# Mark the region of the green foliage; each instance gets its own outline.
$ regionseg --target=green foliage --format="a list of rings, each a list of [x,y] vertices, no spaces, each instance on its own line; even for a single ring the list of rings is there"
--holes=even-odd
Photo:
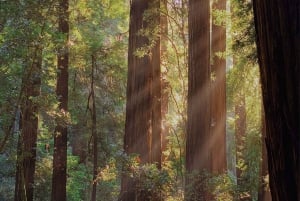
[[[98,183],[98,200],[101,201],[112,201],[117,200],[119,195],[120,189],[120,183],[119,170],[116,163],[117,161],[114,159],[110,159],[106,166],[100,169],[99,170],[98,176],[96,181],[93,181]]]
[[[158,169],[156,164],[140,164],[140,160],[138,156],[133,154],[134,155],[128,156],[123,157],[124,166],[123,164],[124,169],[123,173],[133,179],[135,186],[135,190],[138,195],[142,195],[147,197],[151,200],[156,201],[154,200],[164,199],[168,200],[169,199],[174,200],[174,196],[177,191],[174,187],[174,182],[176,182],[169,173],[169,170],[164,168]]]
[[[208,195],[209,189],[209,182],[210,176],[208,172],[207,171],[197,172],[199,171],[194,171],[186,176],[187,178],[187,183],[185,191],[185,196],[188,200],[203,201],[208,200],[210,195]]]
[[[88,184],[90,180],[89,175],[86,168],[83,164],[79,164],[79,158],[76,156],[69,155],[68,158],[67,165],[68,163],[67,175],[68,173],[67,188],[67,197],[68,201],[81,201],[85,200],[85,194],[88,188]]]
[[[234,198],[239,199],[247,197],[252,200],[257,200],[257,194],[259,187],[259,171],[261,160],[261,134],[262,130],[261,119],[261,110],[262,106],[261,99],[261,94],[259,78],[259,72],[256,55],[255,36],[254,24],[252,10],[252,5],[250,1],[241,1],[235,0],[231,2],[231,28],[232,36],[231,40],[232,46],[231,48],[233,56],[233,67],[228,71],[227,78],[227,104],[229,111],[231,122],[228,127],[231,134],[234,129],[234,122],[237,117],[233,117],[235,105],[240,104],[238,99],[245,98],[245,105],[244,105],[246,112],[246,132],[242,139],[244,145],[239,145],[240,151],[236,154],[240,157],[235,168],[241,169],[241,177],[237,179],[237,184],[234,189]],[[238,151],[233,148],[234,154]]]
[[[216,175],[212,175],[210,179],[209,184],[209,188],[210,188],[214,198],[215,198],[216,201],[232,201],[234,197],[235,183],[235,179],[230,174],[226,173],[223,174]]]
[[[184,131],[179,129],[182,127],[178,127],[178,133],[176,133],[171,131],[170,135],[168,137],[168,143],[169,141],[167,148],[163,154],[166,159],[163,163],[163,168],[167,171],[172,182],[172,190],[169,195],[173,198],[183,198],[184,180],[184,141],[181,139],[184,139],[182,135],[184,134]]]
[[[39,125],[39,132],[37,144],[37,151],[35,176],[34,193],[34,199],[37,200],[43,201],[47,201],[51,199],[52,181],[52,175],[53,145],[54,143],[52,137],[52,131],[51,126],[49,126],[47,119],[40,118]]]
[[[52,158],[49,153],[48,156],[44,156],[43,158],[39,158],[37,162],[36,163],[36,167],[34,191],[34,199],[37,200],[43,201],[47,201],[51,199],[51,192],[52,186],[51,188],[52,180],[51,181],[52,173]],[[39,149],[43,149],[45,148],[41,148]]]
[[[195,171],[187,175],[187,177],[186,181],[189,182],[185,190],[185,196],[190,200],[201,201],[208,200],[225,201],[229,201],[233,200],[235,184],[234,178],[227,174],[228,173],[214,175],[206,171],[198,172],[199,171]]]
[[[252,10],[252,2],[247,0],[232,0],[231,3],[231,9],[232,17],[231,15],[232,23],[232,38],[233,42],[232,47],[234,52],[238,53],[243,59],[244,63],[248,62],[254,64],[257,62],[256,52],[255,37],[255,31],[254,20]]]
[[[161,198],[167,197],[168,194],[170,190],[170,178],[167,171],[162,170],[158,170],[155,164],[145,164],[147,165],[143,165],[136,169],[134,169],[134,177],[136,180],[138,185],[137,186],[137,191],[141,193],[146,192],[146,194],[152,199],[150,200],[154,200],[158,197],[163,197]]]
[[[4,201],[13,200],[14,192],[12,189],[14,189],[15,185],[15,159],[13,156],[15,155],[10,155],[14,153],[12,152],[7,150],[6,154],[0,154],[0,166],[4,168],[0,168],[0,201]]]
[[[14,199],[14,192],[11,190],[14,189],[15,185],[15,180],[14,182],[15,178],[13,177],[3,177],[5,178],[0,178],[1,179],[0,192],[0,201],[9,201]]]
[[[85,175],[87,175],[88,184],[85,188],[84,200],[89,199],[93,182],[97,182],[97,200],[116,200],[120,189],[120,182],[119,171],[121,171],[120,161],[115,159],[122,148],[122,142],[124,123],[124,106],[126,89],[127,67],[127,39],[128,15],[129,9],[128,2],[124,0],[116,1],[109,0],[100,2],[79,0],[74,2],[71,6],[74,11],[71,16],[72,29],[70,33],[70,39],[72,43],[70,50],[70,79],[69,108],[71,120],[70,139],[70,144],[74,154],[80,155],[80,161],[85,163]],[[98,155],[99,173],[97,181],[92,181],[92,151],[91,134],[92,122],[90,114],[91,105],[91,101],[89,97],[91,88],[92,56],[94,57],[94,84],[96,108],[98,143],[99,150]],[[79,196],[71,193],[67,196],[72,196],[75,200]]]
[[[245,169],[242,174],[241,182],[242,184],[239,189],[242,193],[249,193],[251,198],[255,199],[257,195],[257,191],[259,188],[259,172],[260,156],[259,158],[261,151],[261,142],[260,133],[254,131],[250,131],[247,137],[245,150],[247,150],[245,154]]]
[[[188,35],[187,22],[187,17],[188,10],[187,5],[188,1],[181,1],[180,3],[176,3],[176,1],[170,1],[167,5],[167,10],[163,6],[161,9],[161,14],[167,16],[168,32],[162,34],[167,34],[162,42],[167,44],[166,53],[162,54],[162,73],[163,79],[166,84],[164,91],[167,97],[168,103],[168,111],[164,126],[167,132],[167,148],[164,153],[165,159],[163,166],[168,173],[171,180],[171,189],[167,200],[183,200],[184,196],[184,190],[185,172],[184,168],[185,146],[187,111],[187,95],[188,59],[187,55],[188,51],[187,42]]]

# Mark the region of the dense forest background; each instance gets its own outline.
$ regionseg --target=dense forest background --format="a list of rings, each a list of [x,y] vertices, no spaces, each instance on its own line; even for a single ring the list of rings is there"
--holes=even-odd
[[[252,2],[247,0],[159,0],[98,0],[1,0],[0,8],[0,200],[78,201],[83,200],[99,201],[194,200],[247,200],[270,201],[268,165],[265,143],[266,129],[262,99],[256,44],[256,36]]]

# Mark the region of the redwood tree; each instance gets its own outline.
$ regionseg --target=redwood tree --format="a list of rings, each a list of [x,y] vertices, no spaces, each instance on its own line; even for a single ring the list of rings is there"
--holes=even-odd
[[[36,159],[37,138],[38,130],[38,103],[32,100],[40,95],[41,79],[41,75],[42,55],[40,46],[35,48],[31,61],[28,63],[28,67],[25,73],[24,79],[22,84],[24,88],[24,95],[21,106],[21,132],[18,141],[18,153],[16,173],[15,192],[15,201],[24,201],[22,200],[32,201],[34,193],[34,178]]]
[[[61,46],[63,46],[59,51],[57,58],[57,64],[58,72],[57,77],[56,92],[59,102],[59,107],[61,114],[64,118],[68,110],[68,72],[69,54],[67,44],[69,36],[69,32],[68,11],[69,4],[68,0],[60,0],[58,10],[59,8],[58,17],[58,31],[65,36],[65,43]],[[66,183],[67,179],[66,175],[67,167],[67,125],[63,118],[62,120],[57,121],[57,125],[55,129],[54,138],[53,168],[52,183],[52,190],[51,201],[66,201]]]
[[[151,66],[152,72],[151,93],[152,101],[151,105],[152,105],[152,134],[151,139],[152,137],[151,148],[151,162],[156,163],[158,168],[161,169],[162,151],[162,108],[161,106],[162,102],[162,98],[161,69],[160,65],[161,61],[161,53],[160,34],[154,37],[155,44],[151,51]],[[159,27],[161,22],[159,9],[160,7],[160,0],[153,0],[151,3],[151,7],[154,8],[153,19],[153,28]]]
[[[188,174],[195,172],[201,172],[204,170],[211,171],[210,136],[210,128],[211,124],[210,113],[210,79],[211,75],[210,70],[210,9],[209,0],[189,0],[189,14],[188,18],[189,34],[189,48],[188,81],[188,97],[187,120],[186,156],[186,169]],[[193,185],[191,186],[187,185],[193,183],[194,177],[190,178],[188,175],[186,183],[186,188],[193,193],[194,198],[188,192],[185,200],[192,200],[196,199],[210,200],[206,195],[204,185],[200,185],[201,189],[196,189],[199,185]]]
[[[299,80],[300,74],[300,39],[299,35],[300,25],[300,4],[298,0],[275,1],[271,0],[253,0],[254,7],[255,25],[257,36],[257,44],[261,78],[263,99],[265,113],[266,133],[266,142],[268,157],[268,163],[270,187],[273,201],[295,201],[300,200],[300,176],[299,172],[300,166],[300,88]]]
[[[225,80],[226,76],[226,58],[223,56],[226,50],[226,30],[224,26],[219,22],[217,22],[217,18],[214,14],[213,19],[211,37],[211,46],[212,58],[211,73],[213,78],[211,83],[211,94],[212,92],[211,101],[211,121],[212,155],[212,171],[216,173],[222,173],[226,170],[227,166],[226,159],[226,84]],[[213,12],[226,11],[226,0],[218,0],[213,2],[212,6]]]
[[[151,148],[160,152],[161,152],[161,141],[156,138],[160,139],[161,131],[161,119],[160,98],[161,94],[160,83],[160,77],[154,77],[156,76],[160,76],[160,71],[159,67],[160,63],[159,54],[159,42],[156,41],[155,46],[148,51],[141,55],[137,55],[137,51],[141,49],[149,49],[150,41],[149,36],[140,33],[142,29],[147,29],[150,22],[145,19],[143,13],[156,1],[140,0],[133,0],[131,3],[130,14],[129,37],[128,62],[127,94],[126,115],[124,145],[124,149],[127,154],[138,154],[139,160],[142,164],[149,163],[153,161],[160,163],[161,157],[161,153],[151,152]],[[122,179],[121,200],[126,201],[137,200],[148,200],[143,193],[137,193],[134,179],[129,178],[125,174]]]

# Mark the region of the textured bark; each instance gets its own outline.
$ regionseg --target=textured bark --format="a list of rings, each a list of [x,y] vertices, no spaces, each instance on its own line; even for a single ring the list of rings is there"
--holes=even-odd
[[[300,72],[300,39],[299,35],[300,25],[300,2],[297,0],[275,1],[269,0],[253,0],[254,6],[255,25],[257,36],[257,44],[261,78],[263,99],[265,113],[266,133],[266,141],[268,157],[268,166],[270,177],[270,187],[273,201],[296,201],[300,200],[300,176],[299,172],[300,168],[299,160],[300,150],[300,86],[299,82]]]
[[[18,144],[18,155],[16,172],[15,195],[14,201],[24,201],[22,200],[32,201],[34,193],[34,178],[36,158],[37,135],[38,133],[38,104],[31,99],[40,96],[41,77],[40,73],[41,73],[42,58],[41,51],[36,50],[35,54],[32,59],[32,64],[27,72],[28,76],[24,76],[30,78],[27,80],[23,80],[24,86],[24,96],[21,107],[21,124],[22,126]]]
[[[57,122],[57,124],[54,135],[54,143],[53,164],[52,187],[51,201],[66,201],[66,185],[67,177],[66,173],[67,169],[67,125],[61,122]],[[59,0],[59,14],[58,27],[59,31],[66,36],[64,47],[60,51],[57,57],[58,74],[57,77],[56,94],[59,101],[59,108],[62,114],[66,114],[68,110],[68,70],[69,56],[67,44],[69,36],[68,7],[69,7],[68,0]]]
[[[188,82],[187,134],[186,143],[186,169],[188,174],[194,171],[201,172],[204,170],[211,171],[210,136],[210,116],[210,45],[210,11],[209,0],[189,0],[189,15],[188,19],[189,31],[189,49]],[[203,200],[207,200],[209,199],[206,194],[204,187],[195,191],[196,197]],[[188,189],[188,184],[193,183],[193,178],[187,176],[186,186]],[[192,200],[188,194],[185,199],[188,200]],[[191,186],[190,188],[195,188],[195,186]],[[194,191],[193,189],[189,189],[189,191]]]
[[[225,57],[220,57],[220,53],[224,54],[226,50],[226,31],[225,27],[217,25],[214,22],[212,25],[212,40],[211,49],[213,60],[211,67],[211,73],[213,77],[211,87],[212,94],[211,99],[211,121],[212,153],[212,171],[215,173],[222,173],[226,170],[227,166],[226,155],[226,80],[225,82],[226,74],[226,62]],[[212,9],[226,11],[226,0],[217,0],[212,5]],[[213,22],[215,20],[213,17]]]
[[[139,153],[142,164],[150,161],[150,152],[151,110],[151,71],[151,64],[149,55],[146,55],[141,58],[135,56],[136,49],[148,44],[148,39],[145,37],[137,34],[138,32],[145,24],[143,20],[143,13],[148,7],[148,1],[145,0],[141,1],[134,0],[131,5],[129,43],[128,68],[127,91],[126,119],[124,148],[127,153]]]
[[[96,201],[97,184],[98,166],[98,140],[97,125],[96,106],[95,102],[94,83],[94,74],[96,62],[94,56],[92,56],[92,66],[91,85],[91,98],[90,96],[92,103],[91,113],[92,123],[92,127],[93,145],[93,183],[92,192],[91,201]]]
[[[161,54],[161,50],[160,37],[156,41],[155,45],[152,49],[151,59],[152,77],[151,89],[152,103],[152,131],[151,154],[151,162],[156,163],[158,168],[161,169],[162,149],[162,113],[161,102],[162,98],[161,85],[161,70],[160,66],[161,60],[160,56]],[[155,26],[160,26],[160,13],[154,13]],[[160,2],[159,0],[152,1],[152,6],[158,9],[160,8]]]
[[[151,145],[152,107],[151,87],[152,79],[152,68],[150,55],[145,55],[142,57],[137,57],[135,53],[137,49],[149,44],[149,42],[147,38],[138,34],[139,30],[146,27],[146,23],[143,19],[143,14],[149,7],[149,0],[133,0],[131,3],[130,14],[129,37],[128,62],[127,94],[126,113],[124,144],[124,149],[127,154],[135,153],[139,155],[140,162],[143,164],[151,161]],[[138,197],[135,188],[134,181],[125,175],[122,179],[122,187],[120,200],[124,201],[143,200],[141,196]]]

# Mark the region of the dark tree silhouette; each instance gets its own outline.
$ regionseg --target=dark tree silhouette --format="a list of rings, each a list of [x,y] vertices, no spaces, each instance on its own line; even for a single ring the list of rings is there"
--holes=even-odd
[[[270,187],[273,201],[296,201],[300,200],[300,175],[299,173],[300,165],[300,84],[299,80],[300,74],[300,9],[300,2],[297,0],[275,1],[269,0],[253,0],[254,7],[255,25],[257,36],[257,44],[261,78],[263,99],[265,113],[266,133],[266,142],[268,157],[268,166],[270,177]]]
[[[58,24],[58,28],[59,32],[65,35],[65,43],[62,48],[61,48],[57,57],[58,62],[57,63],[58,72],[57,77],[56,94],[58,98],[59,102],[59,108],[62,115],[66,114],[68,110],[68,72],[69,54],[67,44],[69,36],[69,24],[68,20],[69,16],[68,11],[69,4],[68,0],[59,0]],[[54,135],[54,142],[53,165],[52,186],[52,190],[51,201],[66,201],[66,185],[67,177],[66,173],[67,169],[67,127],[66,122],[62,121],[57,122],[57,124]]]
[[[38,104],[31,99],[40,96],[41,77],[42,53],[40,46],[35,48],[31,61],[28,64],[26,75],[27,79],[23,80],[24,92],[24,96],[21,107],[21,133],[18,140],[18,155],[16,172],[15,195],[15,201],[24,201],[22,200],[32,201],[34,193],[34,176],[35,170],[37,141],[38,127]]]
[[[91,90],[90,94],[89,101],[91,100],[91,108],[89,108],[90,110],[92,122],[92,127],[93,147],[93,181],[92,192],[91,201],[96,201],[97,189],[97,181],[96,181],[98,173],[98,142],[97,123],[96,103],[95,96],[95,91],[94,89],[95,77],[96,59],[94,55],[93,54],[91,58],[92,62],[92,66],[91,81]]]

